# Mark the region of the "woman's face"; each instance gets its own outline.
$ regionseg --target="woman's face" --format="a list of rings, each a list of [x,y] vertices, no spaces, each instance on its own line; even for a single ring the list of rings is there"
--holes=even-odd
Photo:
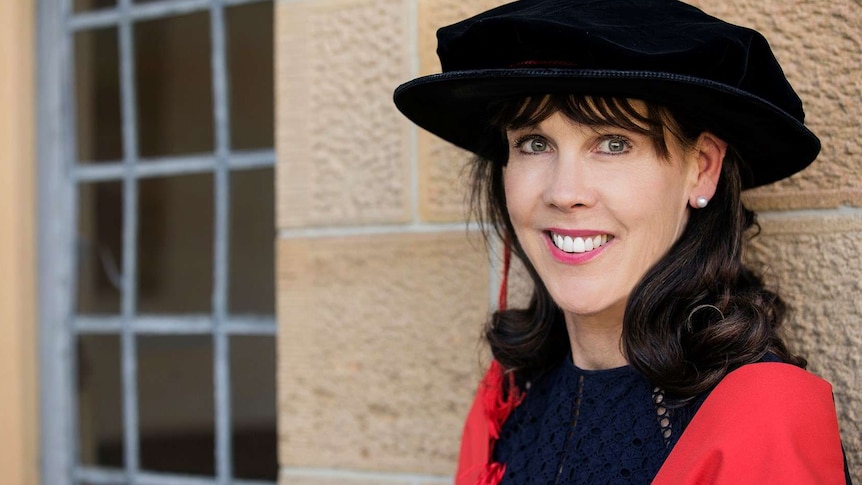
[[[665,159],[658,155],[651,139],[645,135],[614,127],[581,125],[556,112],[538,125],[508,131],[509,159],[504,171],[504,183],[509,215],[516,234],[527,256],[555,301],[565,312],[567,321],[587,316],[611,318],[620,323],[628,296],[647,270],[661,258],[682,233],[687,219],[687,205],[696,197],[697,165],[673,137],[667,135],[669,156]]]

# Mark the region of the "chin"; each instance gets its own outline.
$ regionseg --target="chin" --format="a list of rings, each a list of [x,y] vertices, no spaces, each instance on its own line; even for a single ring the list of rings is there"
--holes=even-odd
[[[565,314],[587,317],[595,316],[615,310],[621,305],[625,305],[626,299],[619,299],[613,300],[607,298],[607,294],[596,293],[592,292],[579,292],[574,294],[580,295],[576,298],[557,298],[551,295],[555,302]]]

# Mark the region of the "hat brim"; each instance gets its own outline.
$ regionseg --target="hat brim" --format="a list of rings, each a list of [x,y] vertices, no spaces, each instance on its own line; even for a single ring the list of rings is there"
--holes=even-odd
[[[489,108],[495,101],[523,96],[556,93],[635,98],[682,110],[690,117],[727,142],[737,150],[746,165],[742,187],[747,189],[768,184],[797,173],[812,163],[821,149],[819,139],[799,121],[765,100],[733,87],[708,80],[664,72],[579,69],[530,68],[526,69],[490,69],[448,72],[421,77],[399,86],[394,93],[395,104],[402,113],[419,126],[447,141],[481,156],[487,156],[488,136],[496,136],[489,131],[492,115]]]

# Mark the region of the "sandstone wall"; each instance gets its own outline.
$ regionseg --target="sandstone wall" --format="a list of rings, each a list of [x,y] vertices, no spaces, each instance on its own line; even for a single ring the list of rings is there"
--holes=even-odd
[[[503,2],[495,0],[280,0],[276,7],[277,173],[280,459],[282,483],[317,485],[448,483],[454,468],[461,425],[484,364],[478,333],[494,298],[498,261],[487,257],[480,235],[464,226],[464,153],[415,128],[398,114],[391,101],[393,89],[401,82],[439,69],[434,51],[436,28]],[[823,139],[823,153],[811,168],[787,181],[747,194],[750,204],[762,212],[763,232],[752,248],[750,259],[768,264],[769,276],[796,308],[789,329],[795,346],[810,356],[811,369],[833,382],[845,443],[856,481],[862,480],[862,303],[862,171],[862,135],[857,121],[862,117],[862,11],[855,0],[729,0],[722,2],[695,2],[712,14],[764,31],[806,105],[809,125]]]

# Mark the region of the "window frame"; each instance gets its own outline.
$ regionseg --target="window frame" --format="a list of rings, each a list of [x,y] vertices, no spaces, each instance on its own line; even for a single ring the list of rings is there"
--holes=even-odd
[[[134,4],[132,0],[118,0],[115,7],[72,14],[72,0],[38,0],[37,7],[38,258],[41,483],[56,485],[97,484],[158,485],[162,484],[275,485],[268,481],[234,479],[233,474],[230,381],[230,337],[240,335],[276,335],[275,315],[235,316],[228,313],[230,176],[235,170],[275,167],[274,149],[231,151],[225,8],[268,0],[164,0],[154,3]],[[211,54],[215,147],[210,153],[142,160],[139,155],[135,95],[133,23],[206,10],[210,16]],[[140,466],[137,398],[136,341],[137,335],[211,335],[213,339],[215,477],[206,477],[141,471]],[[182,175],[211,172],[214,180],[214,227],[212,308],[210,314],[149,316],[136,314],[137,275],[138,180],[148,177]],[[110,26],[118,28],[123,152],[122,160],[97,164],[80,164],[77,158],[75,127],[73,45],[75,32]],[[106,317],[75,313],[78,203],[78,184],[100,181],[117,181],[123,183],[123,241],[121,313]],[[76,337],[94,334],[119,335],[121,344],[121,356],[124,469],[83,466],[79,460],[76,393]]]

